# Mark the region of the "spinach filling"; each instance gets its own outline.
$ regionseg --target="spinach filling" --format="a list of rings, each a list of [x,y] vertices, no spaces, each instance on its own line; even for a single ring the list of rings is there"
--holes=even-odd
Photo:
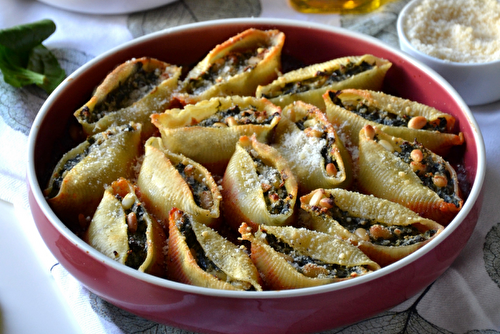
[[[258,63],[257,59],[262,60],[267,49],[260,47],[252,50],[241,52],[232,52],[225,56],[218,59],[208,67],[209,68],[198,77],[194,78],[189,78],[185,87],[188,94],[201,94],[212,86],[227,80],[231,77],[251,70],[256,67]],[[256,60],[253,62],[249,61],[251,60]]]
[[[333,103],[369,121],[384,125],[400,127],[408,127],[408,124],[412,117],[412,116],[404,114],[405,115],[399,115],[393,112],[367,105],[360,100],[358,100],[354,104],[352,100],[349,100],[349,103],[345,103],[336,95],[339,93],[329,92],[329,97]],[[420,129],[441,132],[446,132],[447,120],[443,117],[439,117],[436,121],[428,122]]]
[[[137,269],[143,264],[147,257],[148,246],[147,245],[147,237],[146,233],[147,229],[147,223],[145,218],[146,213],[143,207],[140,203],[134,203],[132,207],[125,211],[126,216],[132,213],[136,215],[135,216],[137,221],[137,229],[133,233],[128,229],[128,238],[129,250],[127,254],[127,258],[125,264],[130,267]],[[117,195],[117,199],[121,200],[121,197]]]
[[[372,69],[376,66],[363,61],[360,63],[348,63],[344,65],[341,65],[336,69],[332,71],[317,71],[313,77],[304,80],[286,83],[281,90],[267,93],[269,94],[263,94],[263,97],[268,98],[273,98],[278,96],[296,94],[324,87],[350,78],[356,75]]]
[[[421,144],[415,141],[416,142],[405,142],[400,146],[401,152],[396,151],[392,152],[403,161],[408,164],[412,164],[411,152],[416,149],[420,150],[423,154],[423,158],[419,165],[425,168],[414,171],[418,177],[419,177],[423,184],[434,192],[447,203],[451,203],[458,207],[460,206],[461,199],[456,195],[454,187],[454,181],[446,167],[444,161],[435,161],[431,153]],[[433,180],[434,175],[444,175],[448,181],[445,187],[438,187]]]
[[[367,270],[360,266],[347,267],[338,264],[328,263],[322,261],[303,254],[296,250],[288,244],[271,234],[266,233],[266,240],[269,246],[279,253],[284,254],[289,263],[300,273],[304,274],[307,276],[311,277],[311,275],[307,273],[307,267],[311,265],[317,267],[323,268],[318,276],[322,278],[345,278],[364,273]]]
[[[128,107],[141,99],[161,83],[161,74],[159,69],[149,72],[145,71],[141,62],[137,62],[135,65],[135,70],[133,74],[128,77],[122,82],[120,81],[119,85],[107,95],[104,100],[98,103],[92,112],[87,106],[84,106],[81,114],[84,120],[89,123],[93,123],[98,121],[109,113]]]
[[[177,227],[181,233],[185,238],[186,243],[188,246],[199,267],[208,273],[216,277],[225,281],[227,276],[214,262],[207,257],[205,252],[202,247],[198,241],[195,233],[192,227],[192,224],[189,216],[183,214],[182,222],[178,223]]]
[[[351,215],[346,211],[342,210],[334,204],[333,207],[327,210],[326,214],[331,217],[351,233],[356,234],[356,230],[360,229],[360,228],[366,231],[371,243],[383,246],[406,246],[421,242],[432,237],[437,232],[434,230],[428,230],[423,233],[417,228],[413,226],[395,226],[383,224],[372,219],[357,217]],[[382,233],[376,233],[376,231],[382,229]],[[372,227],[376,225],[376,229]]]
[[[332,153],[331,147],[332,148],[335,142],[335,138],[332,136],[326,136],[326,138],[327,144],[322,148],[321,153],[321,154],[324,159],[324,166],[328,171],[327,167],[329,163],[333,164],[335,166],[335,170],[338,171],[340,170],[338,163],[334,156],[330,153]]]
[[[263,195],[266,202],[267,209],[270,214],[287,214],[291,209],[290,201],[293,196],[288,194],[288,192],[285,186],[285,181],[278,169],[264,164],[262,160],[254,157],[254,162],[256,166],[256,171],[263,191]]]
[[[207,185],[197,180],[194,175],[195,169],[191,164],[187,165],[180,163],[175,166],[176,169],[186,182],[190,188],[193,195],[193,199],[198,206],[208,210],[213,204],[213,199],[211,191]]]
[[[194,125],[196,126],[211,127],[216,126],[221,123],[228,125],[229,119],[230,118],[235,121],[236,125],[255,124],[270,124],[273,119],[277,114],[268,115],[266,111],[259,111],[256,107],[251,105],[245,108],[240,108],[237,104],[228,109],[222,111],[218,111],[214,114]]]

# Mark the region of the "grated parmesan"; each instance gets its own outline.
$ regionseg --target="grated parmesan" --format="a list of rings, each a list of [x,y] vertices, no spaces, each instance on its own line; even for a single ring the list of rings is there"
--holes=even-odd
[[[466,63],[480,63],[500,60],[500,3],[496,0],[423,0],[409,14],[404,26],[405,32],[411,44],[417,49],[431,56],[447,61]]]
[[[294,172],[299,166],[305,168],[311,172],[321,164],[323,158],[321,154],[321,150],[326,144],[326,140],[314,137],[309,137],[305,135],[303,131],[297,131],[293,132],[287,133],[284,136],[284,145],[281,151],[282,155],[290,163],[290,167]]]

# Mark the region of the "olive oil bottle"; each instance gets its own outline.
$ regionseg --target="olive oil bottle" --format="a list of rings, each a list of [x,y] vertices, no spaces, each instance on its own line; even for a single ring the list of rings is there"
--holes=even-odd
[[[392,0],[289,0],[290,5],[297,11],[305,13],[328,13],[351,14],[361,14],[368,13],[378,8],[383,4]]]

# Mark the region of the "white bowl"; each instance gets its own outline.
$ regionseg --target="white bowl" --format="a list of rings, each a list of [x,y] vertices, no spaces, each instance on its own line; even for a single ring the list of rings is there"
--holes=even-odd
[[[168,4],[177,0],[142,0],[138,1],[134,0],[108,0],[104,1],[98,0],[39,0],[39,1],[58,8],[88,14],[103,14],[107,15],[114,14],[125,14],[143,10],[147,10]]]
[[[399,38],[400,48],[405,52],[436,71],[454,87],[468,105],[479,105],[489,103],[500,100],[500,60],[496,61],[481,63],[460,63],[447,61],[430,56],[415,48],[410,42],[405,31],[405,23],[408,16],[422,0],[413,0],[408,3],[400,13],[397,23],[397,29]]]

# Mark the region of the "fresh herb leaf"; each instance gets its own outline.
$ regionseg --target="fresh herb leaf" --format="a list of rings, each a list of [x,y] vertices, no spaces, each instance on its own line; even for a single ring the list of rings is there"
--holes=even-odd
[[[40,43],[55,31],[56,27],[53,21],[47,19],[2,30],[0,30],[0,70],[2,71],[5,82],[15,87],[19,87],[34,84],[40,87],[50,94],[66,76],[65,72],[60,66],[54,55]]]
[[[40,44],[31,50],[27,69],[33,72],[42,74],[45,76],[44,83],[39,86],[49,93],[53,91],[59,84],[61,82],[65,79],[66,75],[65,71],[59,65],[58,61],[52,53],[44,46]]]

